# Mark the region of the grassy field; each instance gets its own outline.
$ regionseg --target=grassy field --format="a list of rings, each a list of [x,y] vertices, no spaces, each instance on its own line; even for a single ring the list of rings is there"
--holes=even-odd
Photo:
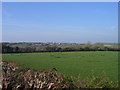
[[[75,76],[81,75],[82,77],[91,76],[94,72],[94,75],[98,75],[98,76],[103,74],[104,72],[111,80],[116,81],[117,81],[118,73],[118,52],[108,51],[91,51],[89,52],[57,52],[39,53],[26,53],[8,54],[3,54],[3,59],[9,61],[13,61],[18,62],[27,66],[28,67],[30,67],[32,69],[42,70],[43,69],[57,68],[58,72],[60,72],[64,74],[64,75]]]

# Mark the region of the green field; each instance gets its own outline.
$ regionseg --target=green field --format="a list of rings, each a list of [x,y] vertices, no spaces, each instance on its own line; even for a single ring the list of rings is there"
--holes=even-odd
[[[64,75],[75,76],[82,75],[80,76],[85,77],[93,74],[91,73],[94,73],[96,75],[102,75],[105,71],[106,76],[108,76],[111,80],[115,81],[119,80],[117,79],[118,75],[118,52],[110,51],[92,51],[88,52],[84,51],[86,52],[56,52],[38,53],[26,53],[8,54],[3,54],[3,59],[9,61],[13,61],[18,62],[27,66],[28,67],[30,67],[32,69],[42,70],[43,69],[57,68],[58,72],[60,72],[64,74]]]

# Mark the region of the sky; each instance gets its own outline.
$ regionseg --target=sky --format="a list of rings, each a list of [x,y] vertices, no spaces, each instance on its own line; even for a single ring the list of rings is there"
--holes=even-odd
[[[57,42],[78,43],[85,43],[89,41],[93,42],[93,43],[97,42],[114,43],[118,42],[118,3],[116,2],[3,2],[2,5],[2,38],[4,42]]]

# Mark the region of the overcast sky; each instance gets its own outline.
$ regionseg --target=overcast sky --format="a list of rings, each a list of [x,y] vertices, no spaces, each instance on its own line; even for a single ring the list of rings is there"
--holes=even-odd
[[[19,3],[11,2],[4,2],[2,7],[3,11],[2,13],[3,17],[2,16],[3,22],[3,41],[15,42],[26,41],[30,41],[35,42],[33,41],[46,42],[58,42],[83,43],[88,41],[95,42],[103,42],[110,43],[117,42],[118,40],[118,7],[117,2],[89,2],[90,3],[84,2],[86,3],[81,2],[77,3],[69,2],[64,3],[60,2],[56,3],[52,2],[48,3],[44,3],[40,2],[39,3],[27,2],[17,2]]]

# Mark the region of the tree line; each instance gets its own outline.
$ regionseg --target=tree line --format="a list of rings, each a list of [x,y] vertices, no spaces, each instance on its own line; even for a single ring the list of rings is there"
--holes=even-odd
[[[39,52],[60,52],[75,51],[119,51],[120,49],[119,50],[118,45],[105,46],[101,43],[89,44],[79,45],[75,45],[63,46],[51,45],[40,47],[26,46],[20,46],[22,47],[18,46],[11,46],[4,43],[2,43],[2,53],[24,53]]]

